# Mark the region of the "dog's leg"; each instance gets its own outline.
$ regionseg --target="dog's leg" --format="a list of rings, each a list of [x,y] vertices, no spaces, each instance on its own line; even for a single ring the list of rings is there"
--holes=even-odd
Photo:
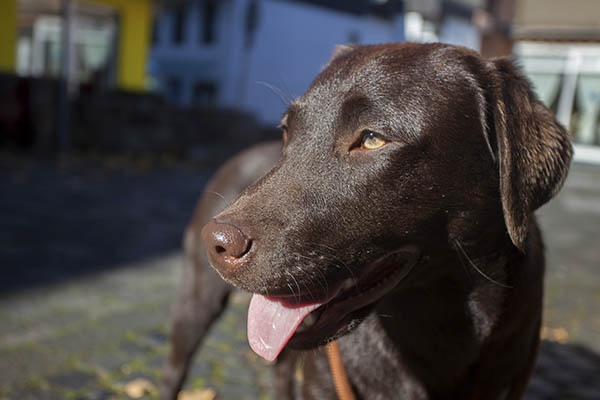
[[[175,399],[186,377],[188,367],[195,351],[213,322],[217,319],[225,307],[232,288],[220,278],[215,270],[210,267],[200,240],[200,231],[205,224],[235,198],[241,190],[266,173],[279,159],[281,152],[281,142],[275,141],[256,146],[236,156],[220,168],[205,188],[196,208],[191,222],[185,234],[184,243],[185,255],[183,272],[178,293],[171,312],[172,318],[170,332],[171,350],[166,364],[164,368],[160,386],[160,399],[165,400]]]
[[[183,272],[177,297],[173,305],[172,314],[170,341],[171,348],[167,362],[164,368],[160,388],[160,399],[165,400],[176,399],[186,377],[189,365],[195,352],[211,325],[219,316],[225,307],[232,288],[222,280],[214,270],[208,265],[205,256],[194,257],[186,250]],[[189,231],[185,235],[191,235]],[[187,242],[190,237],[186,237]]]

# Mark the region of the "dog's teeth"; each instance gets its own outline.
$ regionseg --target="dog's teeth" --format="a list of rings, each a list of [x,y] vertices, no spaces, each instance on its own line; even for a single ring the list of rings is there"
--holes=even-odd
[[[354,285],[354,283],[352,279],[350,278],[348,278],[343,282],[342,287],[345,290],[347,290],[353,287]]]

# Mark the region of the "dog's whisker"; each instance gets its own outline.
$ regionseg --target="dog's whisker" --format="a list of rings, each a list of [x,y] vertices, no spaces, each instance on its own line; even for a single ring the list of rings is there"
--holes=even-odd
[[[326,277],[323,273],[319,268],[316,268],[315,271],[318,275],[319,276],[315,276],[315,280],[319,285],[325,292],[327,295],[329,292],[328,281]]]
[[[262,286],[268,298],[269,294],[269,291],[268,286],[263,278],[259,276],[259,279]]]
[[[469,270],[465,264],[462,253],[459,251],[458,253],[457,251],[459,261],[463,270],[468,278],[470,283],[472,284],[473,283],[473,279]]]
[[[351,278],[355,285],[356,283],[356,278],[351,268],[338,256],[332,253],[316,250],[315,249],[316,256],[324,256],[329,261],[334,261],[333,266],[337,268],[344,268],[348,271],[350,280]],[[306,242],[307,246],[312,246],[321,247],[333,252],[337,251],[331,247],[321,243],[311,242]]]
[[[286,82],[286,79],[282,76],[280,80],[281,80],[281,84],[283,85],[283,88],[279,88],[283,94],[285,94],[288,100],[288,104],[286,105],[290,105],[292,104],[296,101],[298,96],[297,95],[293,95],[288,86]]]
[[[288,282],[286,282],[287,287],[289,288],[291,293],[297,298],[297,295],[296,295],[292,285]]]
[[[225,197],[221,193],[214,191],[213,191],[204,190],[200,192],[203,193],[213,194],[222,199],[225,204],[225,206],[229,204],[228,203]]]
[[[455,239],[454,242],[457,246],[457,247],[467,260],[472,267],[481,275],[489,281],[499,286],[506,288],[513,288],[512,286],[504,284],[495,280],[484,273],[471,259],[465,251],[458,239]]]
[[[304,276],[305,278],[300,281],[306,289],[310,298],[312,299],[316,299],[318,297],[315,297],[314,293],[306,282],[314,283],[313,282],[313,277],[300,267],[295,267],[298,272],[298,274]]]
[[[289,271],[286,270],[285,273],[287,276],[283,276],[282,274],[282,277],[285,281],[287,286],[294,297],[298,298],[298,295],[294,289],[293,285],[289,282],[288,275],[290,277],[294,280],[294,277],[290,275]]]
[[[287,107],[293,100],[292,96],[287,95],[288,99],[285,98],[284,93],[281,89],[274,85],[264,81],[256,81],[255,83],[258,85],[263,86],[271,90],[272,92],[278,96],[281,101],[282,101],[283,105]]]
[[[312,276],[302,269],[301,268],[297,268],[300,274],[304,275],[307,279],[305,279],[311,283],[313,282]],[[313,291],[311,290],[309,285],[302,280],[303,284],[309,294],[309,296],[311,299],[315,299],[316,298]]]
[[[321,279],[316,279],[316,281],[326,293],[329,293],[329,290],[327,278],[319,268],[314,269],[318,275],[319,274]],[[311,257],[300,254],[296,254],[299,258],[308,259],[309,261],[313,261]]]
[[[296,298],[299,302],[301,291],[300,286],[297,280],[292,273],[288,270],[285,270],[286,274],[293,280],[297,288],[297,293],[293,293],[295,292],[292,289],[292,293]]]

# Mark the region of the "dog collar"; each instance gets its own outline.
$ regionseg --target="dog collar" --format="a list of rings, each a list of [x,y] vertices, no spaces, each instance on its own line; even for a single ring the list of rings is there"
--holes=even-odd
[[[327,356],[336,392],[339,400],[355,400],[355,399],[343,362],[339,348],[339,345],[337,341],[331,341],[326,347]]]

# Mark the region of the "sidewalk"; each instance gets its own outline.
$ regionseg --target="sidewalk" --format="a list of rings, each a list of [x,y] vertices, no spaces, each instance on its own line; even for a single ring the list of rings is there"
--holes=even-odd
[[[135,394],[133,389],[147,388],[143,398],[157,397],[151,382],[156,382],[167,351],[167,325],[169,308],[176,289],[180,262],[179,244],[182,231],[209,173],[205,170],[186,166],[147,167],[133,165],[117,169],[98,164],[60,168],[34,162],[23,163],[14,168],[0,160],[0,207],[2,211],[0,231],[0,262],[3,278],[0,282],[0,399],[126,399]],[[548,248],[548,267],[544,341],[527,399],[600,399],[600,286],[598,234],[600,230],[600,167],[574,165],[562,194],[539,213]],[[245,325],[248,296],[236,293],[230,306],[196,357],[188,383],[190,399],[270,399],[273,395],[270,385],[273,372],[251,352],[246,342]]]

